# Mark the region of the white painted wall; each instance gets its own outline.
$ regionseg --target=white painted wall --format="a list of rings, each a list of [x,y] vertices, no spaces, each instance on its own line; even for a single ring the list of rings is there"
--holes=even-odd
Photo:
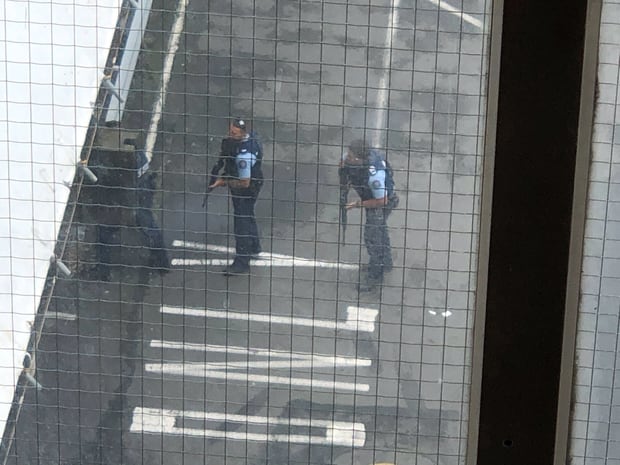
[[[118,17],[122,0],[56,0],[49,2],[4,0],[0,12],[0,429],[3,432],[30,335],[30,325],[36,313],[69,194],[69,188],[82,147]]]
[[[118,122],[122,121],[125,105],[129,92],[135,69],[139,55],[142,41],[148,20],[152,4],[152,0],[136,0],[135,13],[133,17],[124,47],[121,64],[114,77],[112,82],[121,99],[113,98],[110,100],[105,118],[105,122]]]

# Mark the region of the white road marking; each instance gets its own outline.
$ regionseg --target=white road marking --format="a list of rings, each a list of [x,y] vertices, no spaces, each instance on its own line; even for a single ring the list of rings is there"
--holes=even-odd
[[[335,262],[318,260],[282,254],[262,252],[258,255],[259,259],[254,259],[250,261],[253,266],[288,267],[307,267],[330,268],[346,269],[355,270],[359,268],[358,264]],[[174,240],[171,246],[185,249],[200,250],[227,253],[234,253],[236,249],[229,247],[188,241]],[[232,264],[232,259],[183,259],[176,258],[172,259],[172,266],[226,266]]]
[[[154,433],[229,439],[246,441],[275,442],[320,445],[337,445],[353,447],[363,447],[365,443],[365,424],[302,418],[287,418],[254,416],[207,412],[172,410],[136,407],[133,412],[130,431],[136,433]],[[325,435],[295,434],[249,433],[246,429],[262,425],[269,431],[271,425],[283,425],[289,430],[296,427],[311,428],[325,428]],[[216,422],[239,423],[246,425],[245,431],[231,431],[185,427],[185,420],[204,422]],[[177,426],[177,420],[181,426]]]
[[[165,104],[167,89],[170,79],[175,56],[178,49],[182,31],[183,32],[186,7],[189,0],[179,0],[178,3],[175,18],[168,42],[164,63],[159,93],[153,108],[151,120],[145,144],[145,152],[149,162],[152,158],[152,152],[154,148],[157,137],[157,131],[163,108]]]
[[[207,364],[159,363],[150,363],[145,365],[145,372],[173,375],[221,379],[228,381],[240,381],[248,383],[255,383],[276,384],[314,389],[324,389],[330,391],[338,391],[369,392],[369,385],[365,383],[354,383],[323,380],[308,378],[294,378],[283,376],[261,375],[223,371],[209,368]]]
[[[223,369],[254,368],[279,368],[316,367],[364,367],[371,366],[371,359],[293,352],[278,350],[249,348],[236,346],[228,346],[208,344],[182,343],[158,340],[151,340],[150,347],[157,348],[187,351],[197,351],[217,353],[223,353],[248,356],[264,357],[281,360],[257,361],[229,361],[221,363],[208,363],[209,368]]]
[[[386,130],[386,121],[389,102],[389,80],[391,72],[392,49],[396,28],[398,28],[400,0],[394,0],[390,10],[389,21],[386,35],[385,46],[385,51],[383,58],[382,67],[384,71],[379,83],[379,89],[377,101],[378,114],[377,117],[377,130],[374,134],[372,142],[375,147],[381,147],[381,133]]]
[[[276,259],[266,260],[250,260],[251,266],[268,267],[303,267],[326,268],[332,268],[354,270],[358,269],[360,265],[333,262],[317,261],[306,259]],[[172,260],[172,266],[227,266],[232,263],[233,259],[180,259],[176,258]]]
[[[73,314],[61,312],[47,312],[46,314],[46,318],[51,319],[58,319],[62,320],[75,321],[77,318],[77,316]]]
[[[227,370],[272,369],[286,369],[309,368],[340,367],[356,367],[371,366],[363,360],[349,359],[344,359],[340,357],[331,357],[332,360],[317,357],[309,360],[296,360],[278,361],[274,360],[260,361],[237,361],[215,362],[185,364],[185,366],[197,367],[203,370],[216,371]]]
[[[157,340],[153,340],[150,347],[211,352],[222,352],[243,355],[250,355],[274,358],[280,360],[250,360],[198,363],[150,363],[145,365],[145,370],[149,372],[187,376],[246,381],[246,382],[280,384],[336,390],[369,392],[369,385],[362,383],[351,383],[312,379],[242,373],[235,373],[230,371],[237,370],[264,369],[280,369],[313,368],[362,367],[371,365],[371,360],[349,357],[294,353],[275,350],[246,348],[235,346],[223,346],[219,345],[179,343]]]
[[[306,326],[317,328],[322,328],[336,330],[343,330],[367,332],[374,333],[375,325],[375,321],[378,314],[378,310],[369,308],[363,308],[352,306],[347,307],[347,319],[344,321],[327,320],[299,317],[278,316],[269,314],[257,314],[205,309],[166,306],[162,306],[160,310],[161,313],[189,316],[249,321],[276,324]]]
[[[195,250],[210,251],[224,253],[235,253],[235,248],[220,245],[210,244],[206,244],[198,242],[178,240],[174,240],[171,246],[179,248]],[[269,258],[298,259],[305,259],[302,257],[297,257],[289,255],[275,253],[261,252],[259,256],[266,259]]]
[[[447,318],[448,317],[452,315],[452,311],[451,313],[448,309],[448,311],[442,312],[440,312],[440,315]],[[429,314],[436,316],[438,314],[437,312],[433,310],[428,310]]]
[[[455,15],[461,18],[462,20],[479,28],[482,29],[483,25],[482,21],[468,14],[464,13],[446,2],[442,0],[427,0],[442,9]]]

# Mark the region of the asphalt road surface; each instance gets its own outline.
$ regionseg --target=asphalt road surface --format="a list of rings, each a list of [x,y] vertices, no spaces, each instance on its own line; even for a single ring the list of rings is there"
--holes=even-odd
[[[75,275],[58,284],[37,356],[37,378],[45,388],[27,392],[9,462],[13,464],[341,464],[462,464],[466,435],[484,102],[486,4],[478,0],[439,6],[431,1],[322,2],[190,0],[183,15],[176,1],[154,4],[123,126],[149,132],[168,57],[174,59],[153,149],[153,169],[159,171],[158,216],[173,262],[173,271],[163,276],[147,268],[138,233],[127,228],[111,282],[94,282],[83,263],[92,260],[93,227],[74,233]],[[367,262],[359,210],[350,213],[345,245],[339,246],[337,161],[350,140],[363,135],[385,152],[394,168],[401,203],[389,220],[395,266],[380,292],[361,294],[355,288]],[[208,168],[213,164],[230,115],[248,118],[264,139],[266,179],[256,210],[264,252],[248,276],[225,278],[218,270],[232,257],[232,209],[225,189],[213,192],[206,211],[202,204]],[[176,49],[173,30],[180,25]]]

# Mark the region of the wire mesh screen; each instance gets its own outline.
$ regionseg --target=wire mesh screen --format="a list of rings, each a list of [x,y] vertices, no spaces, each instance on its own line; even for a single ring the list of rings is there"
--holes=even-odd
[[[7,463],[298,464],[463,464],[467,421],[487,58],[486,53],[489,6],[485,0],[437,1],[191,1],[166,2],[154,0],[124,108],[117,108],[123,77],[130,71],[120,66],[111,79],[107,113],[102,115],[88,163],[92,178],[83,181],[65,260],[76,273],[57,284],[37,352],[37,379],[44,388],[27,390]]]
[[[611,464],[620,463],[620,416],[620,402],[618,396],[618,367],[620,299],[619,222],[618,208],[620,179],[618,141],[618,116],[620,37],[620,3],[613,1],[603,1],[599,48],[598,91],[595,113],[586,228],[582,274],[581,297],[576,353],[576,364],[570,458],[571,464]]]

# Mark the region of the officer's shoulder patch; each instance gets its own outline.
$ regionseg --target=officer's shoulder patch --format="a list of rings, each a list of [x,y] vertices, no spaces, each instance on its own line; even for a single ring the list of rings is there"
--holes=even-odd
[[[369,171],[370,175],[374,175],[378,172],[377,171],[374,165],[370,165],[369,167]]]
[[[248,149],[245,148],[241,149],[241,153],[247,152],[247,150]]]
[[[242,169],[246,168],[247,166],[247,161],[243,160],[242,159],[239,163],[239,167]]]
[[[381,182],[378,180],[374,180],[372,183],[372,187],[374,188],[378,188],[381,187]]]

